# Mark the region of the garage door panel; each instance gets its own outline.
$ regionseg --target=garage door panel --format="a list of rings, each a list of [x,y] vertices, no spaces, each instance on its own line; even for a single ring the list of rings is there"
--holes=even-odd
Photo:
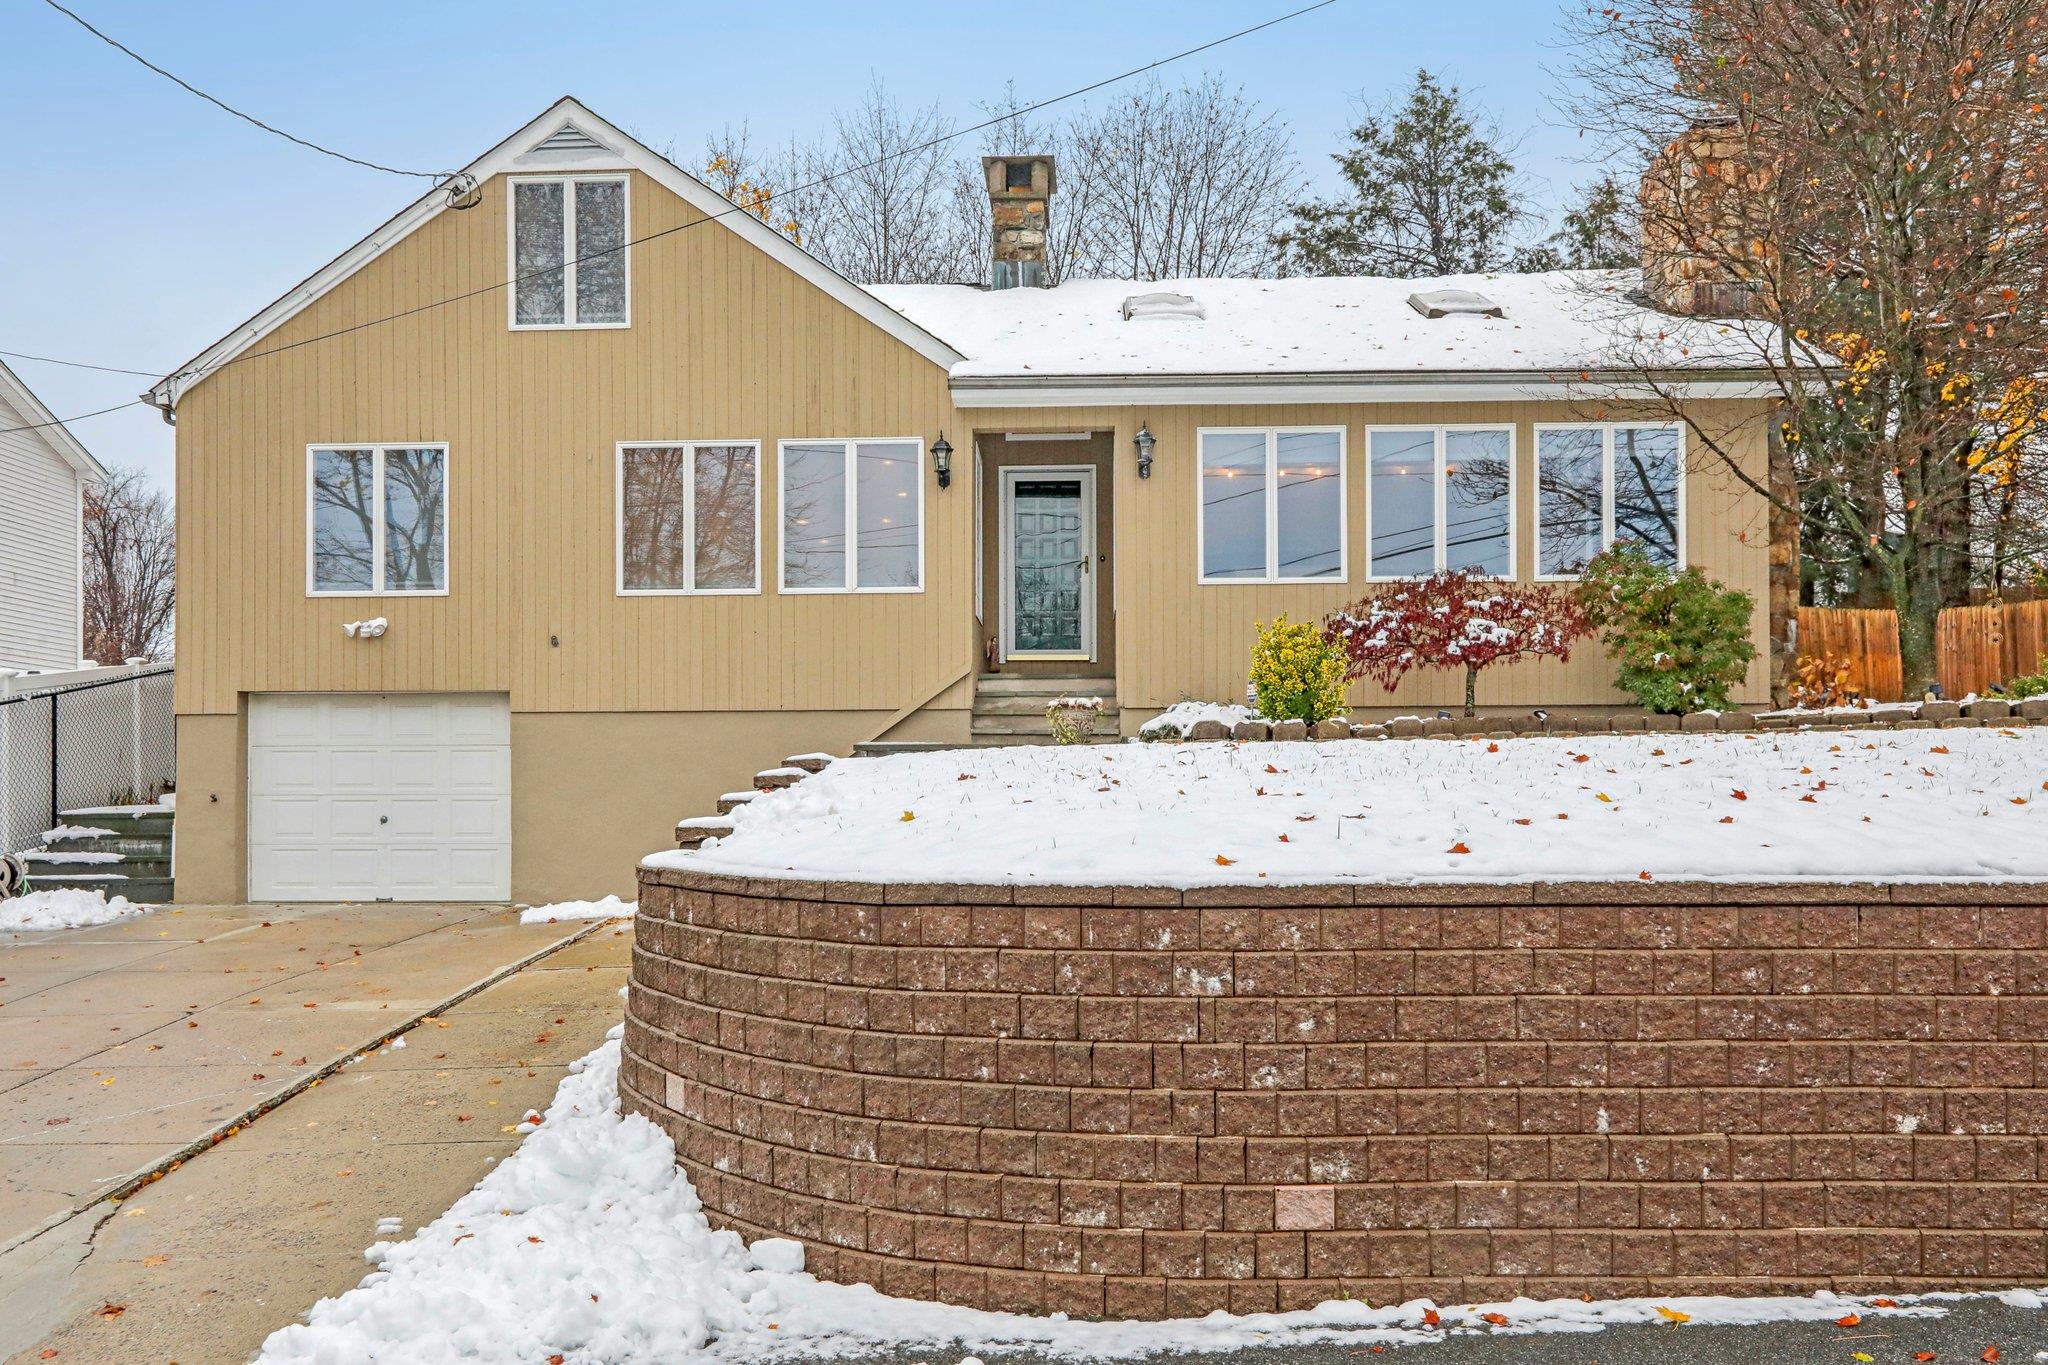
[[[510,795],[509,708],[503,695],[263,694],[251,699],[249,773],[250,893],[253,899],[503,900],[509,897]]]

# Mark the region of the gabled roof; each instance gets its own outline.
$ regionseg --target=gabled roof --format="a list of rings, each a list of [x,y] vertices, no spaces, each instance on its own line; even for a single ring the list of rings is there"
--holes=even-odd
[[[70,464],[83,481],[96,485],[108,478],[108,471],[69,431],[4,362],[0,360],[0,396],[33,429],[20,434],[29,437],[40,437],[45,444]]]
[[[765,253],[944,369],[964,358],[958,351],[747,212],[741,211],[711,187],[591,111],[576,99],[567,96],[462,169],[480,184],[497,174],[639,170]],[[152,388],[143,397],[168,411],[186,391],[244,353],[385,251],[450,208],[444,188],[436,187]]]
[[[1400,401],[1441,397],[1527,399],[1613,392],[1648,374],[1689,397],[1732,397],[1776,393],[1769,371],[1778,333],[1762,322],[1672,316],[1641,300],[1636,271],[1556,272],[1412,279],[1364,277],[1070,281],[1053,288],[991,291],[964,285],[870,285],[870,292],[967,354],[949,373],[955,400],[969,406],[1053,403],[1251,401]],[[1464,310],[1426,317],[1409,301],[1413,295],[1482,294],[1499,316]],[[1179,299],[1175,308],[1130,308],[1134,300]]]

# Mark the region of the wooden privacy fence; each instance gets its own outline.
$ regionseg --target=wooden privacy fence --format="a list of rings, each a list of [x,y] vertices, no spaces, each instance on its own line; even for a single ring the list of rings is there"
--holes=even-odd
[[[2037,671],[2048,652],[2048,600],[1944,609],[1937,618],[1937,672],[1944,694],[1951,698],[1986,692],[1991,685]],[[1903,683],[1895,613],[1889,609],[1801,608],[1797,610],[1798,657],[1830,657],[1852,663],[1859,689],[1872,700],[1901,701]]]

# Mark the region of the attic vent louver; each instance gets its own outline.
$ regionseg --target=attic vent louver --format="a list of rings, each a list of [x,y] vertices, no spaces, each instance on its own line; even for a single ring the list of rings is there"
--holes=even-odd
[[[1468,290],[1447,289],[1433,291],[1410,293],[1406,302],[1424,317],[1433,319],[1449,316],[1480,316],[1496,318],[1504,318],[1504,309],[1484,295]]]
[[[555,152],[588,152],[605,150],[602,144],[574,124],[566,124],[534,147],[534,151]]]
[[[1201,321],[1206,315],[1203,306],[1190,295],[1171,292],[1155,292],[1129,296],[1122,303],[1121,314],[1124,320],[1184,319]]]

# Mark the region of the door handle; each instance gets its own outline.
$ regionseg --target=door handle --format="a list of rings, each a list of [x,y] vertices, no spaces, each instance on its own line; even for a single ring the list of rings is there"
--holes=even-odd
[[[379,820],[380,825],[388,824],[389,820],[389,815],[380,815]]]

